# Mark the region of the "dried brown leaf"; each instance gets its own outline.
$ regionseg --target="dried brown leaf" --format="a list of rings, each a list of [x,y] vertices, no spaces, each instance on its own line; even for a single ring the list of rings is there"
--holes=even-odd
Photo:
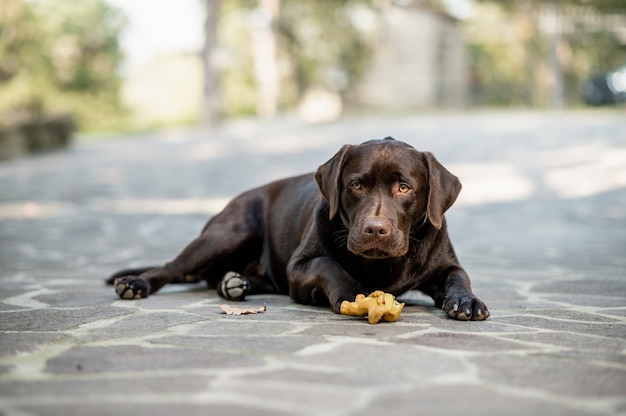
[[[232,307],[223,303],[220,307],[226,314],[231,315],[242,315],[251,314],[262,313],[266,311],[266,304],[258,308],[246,308]]]

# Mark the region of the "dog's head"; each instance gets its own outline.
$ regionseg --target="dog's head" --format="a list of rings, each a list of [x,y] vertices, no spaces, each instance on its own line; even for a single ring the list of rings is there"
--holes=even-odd
[[[366,258],[378,259],[404,256],[409,248],[409,238],[412,230],[416,230],[429,221],[437,230],[442,227],[444,213],[455,201],[461,189],[460,181],[442,166],[431,153],[418,151],[409,145],[389,137],[381,140],[372,140],[359,145],[346,145],[330,160],[318,168],[315,177],[321,192],[328,202],[331,221],[338,215],[348,230],[347,249],[353,253]]]

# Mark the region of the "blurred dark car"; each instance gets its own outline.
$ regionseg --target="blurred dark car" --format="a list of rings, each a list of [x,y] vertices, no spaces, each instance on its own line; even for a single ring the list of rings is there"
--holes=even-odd
[[[626,65],[604,74],[595,75],[589,78],[582,86],[582,96],[586,104],[596,106],[622,103],[626,102]]]

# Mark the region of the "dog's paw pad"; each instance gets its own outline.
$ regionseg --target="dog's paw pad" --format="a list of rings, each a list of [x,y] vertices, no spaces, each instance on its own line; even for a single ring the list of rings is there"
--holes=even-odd
[[[237,273],[233,272],[228,272],[224,277],[221,282],[219,287],[219,291],[220,295],[229,300],[238,301],[244,300],[250,285],[249,281],[244,277]]]
[[[114,284],[116,292],[120,298],[125,299],[135,299],[144,298],[148,296],[149,291],[149,287],[146,281],[138,278],[134,276],[132,277],[122,277],[115,279]]]

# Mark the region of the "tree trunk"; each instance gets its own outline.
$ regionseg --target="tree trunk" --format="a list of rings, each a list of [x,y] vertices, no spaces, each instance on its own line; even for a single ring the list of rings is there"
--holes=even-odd
[[[257,87],[257,114],[261,117],[272,117],[277,113],[280,90],[279,89],[279,78],[277,58],[277,44],[275,31],[280,7],[280,0],[259,0],[258,9],[253,13],[252,35],[254,50],[254,55],[255,75]]]
[[[558,50],[559,46],[562,29],[560,9],[556,1],[552,0],[546,6],[544,12],[545,23],[546,25],[545,29],[548,40],[548,66],[551,74],[550,91],[550,105],[554,108],[561,108],[565,106],[564,87],[564,78]]]
[[[221,120],[223,113],[223,107],[220,84],[220,70],[216,64],[215,53],[218,46],[218,26],[220,6],[221,0],[205,0],[206,8],[206,18],[204,26],[205,39],[202,54],[204,70],[204,89],[203,122],[210,127],[214,126]]]

